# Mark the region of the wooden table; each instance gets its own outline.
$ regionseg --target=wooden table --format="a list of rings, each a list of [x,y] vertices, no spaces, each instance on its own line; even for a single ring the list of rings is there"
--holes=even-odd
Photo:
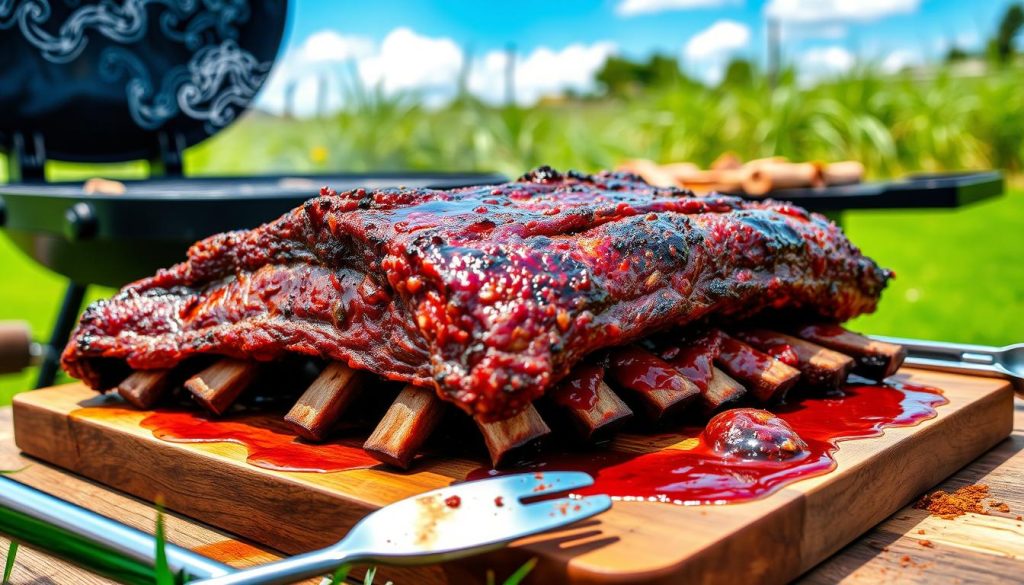
[[[968,515],[952,520],[939,519],[907,506],[804,576],[801,583],[988,583],[1019,582],[1024,576],[1024,522],[1004,517]],[[152,505],[21,455],[14,445],[10,407],[0,409],[0,469],[26,468],[18,473],[18,480],[151,533],[156,513]],[[1015,402],[1014,434],[939,486],[947,490],[974,483],[989,484],[993,497],[1008,504],[1013,514],[1024,514],[1024,402]],[[173,513],[166,513],[167,540],[234,566],[257,564],[278,558],[279,554]],[[11,582],[15,584],[87,584],[108,582],[25,547],[19,551]],[[0,537],[0,567],[8,542]]]

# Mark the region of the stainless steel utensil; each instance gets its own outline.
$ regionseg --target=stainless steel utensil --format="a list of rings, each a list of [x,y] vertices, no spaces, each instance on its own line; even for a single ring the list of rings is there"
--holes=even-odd
[[[154,566],[156,544],[153,536],[0,475],[0,508],[6,508],[62,529],[93,543],[148,566]],[[184,573],[193,578],[209,578],[227,574],[233,571],[231,567],[169,543],[165,543],[165,549],[168,566],[173,573]],[[53,543],[24,540],[26,544],[51,553],[57,552],[47,546]]]
[[[327,548],[265,565],[193,583],[209,585],[261,585],[282,584],[329,573],[341,565],[359,562],[412,565],[444,561],[492,550],[520,538],[566,525],[593,516],[610,508],[611,500],[606,494],[575,499],[567,497],[527,503],[522,501],[591,485],[594,479],[582,472],[546,472],[510,475],[454,485],[405,499],[380,509],[361,520],[341,541]]]
[[[330,547],[254,568],[237,571],[226,565],[168,543],[165,548],[169,568],[175,573],[206,580],[189,582],[213,585],[287,583],[329,573],[341,565],[356,562],[391,564],[422,564],[463,557],[498,548],[514,540],[586,519],[610,508],[611,500],[607,495],[535,500],[591,485],[594,479],[582,472],[546,472],[502,476],[450,486],[405,499],[380,509],[364,518],[341,541]],[[156,545],[154,538],[150,535],[0,475],[0,506],[58,527],[77,536],[149,566],[154,564]],[[51,553],[47,541],[31,542],[25,543]]]
[[[878,336],[870,336],[876,340],[902,345],[907,349],[908,355],[905,364],[913,367],[1002,378],[1010,381],[1017,395],[1024,398],[1024,343],[1000,347],[996,347]]]

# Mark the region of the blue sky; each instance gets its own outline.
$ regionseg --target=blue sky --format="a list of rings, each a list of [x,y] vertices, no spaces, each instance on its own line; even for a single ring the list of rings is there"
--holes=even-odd
[[[764,25],[767,14],[782,21],[784,58],[816,76],[846,69],[857,59],[871,59],[892,69],[941,57],[952,43],[972,50],[981,47],[1011,0],[596,0],[522,0],[515,2],[381,0],[377,1],[297,0],[292,7],[290,28],[275,77],[261,102],[272,110],[280,107],[283,85],[297,83],[301,111],[326,100],[309,98],[310,91],[327,94],[327,105],[336,106],[342,101],[336,78],[354,70],[365,83],[381,84],[390,91],[417,91],[438,103],[450,96],[453,80],[467,58],[471,63],[471,89],[485,98],[499,100],[504,48],[514,44],[517,55],[517,78],[522,80],[518,101],[528,104],[543,95],[567,88],[586,90],[594,69],[611,53],[640,57],[656,51],[679,56],[687,73],[714,82],[728,60],[739,55],[762,63],[765,55]]]

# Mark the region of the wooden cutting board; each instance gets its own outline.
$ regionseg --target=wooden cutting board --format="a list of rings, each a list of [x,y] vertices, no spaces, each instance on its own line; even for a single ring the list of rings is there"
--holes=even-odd
[[[523,540],[504,550],[467,561],[420,569],[382,570],[378,574],[399,584],[483,581],[488,569],[503,577],[533,556],[540,560],[529,581],[539,583],[565,581],[577,583],[642,582],[747,582],[780,583],[795,578],[1006,437],[1012,429],[1013,393],[1004,381],[903,369],[909,382],[943,388],[950,404],[938,407],[938,416],[913,427],[887,429],[882,437],[843,442],[836,456],[838,468],[828,474],[796,482],[759,501],[717,506],[679,506],[650,502],[616,502],[611,511],[577,526]],[[461,480],[480,462],[456,459],[427,459],[410,474],[374,468],[322,474],[272,471],[245,463],[246,449],[231,443],[180,444],[161,441],[138,424],[148,414],[126,410],[114,398],[98,400],[96,394],[77,383],[18,395],[13,402],[16,445],[29,454],[147,500],[162,498],[168,508],[291,554],[332,543],[367,512],[392,501]],[[103,414],[80,408],[106,402]]]

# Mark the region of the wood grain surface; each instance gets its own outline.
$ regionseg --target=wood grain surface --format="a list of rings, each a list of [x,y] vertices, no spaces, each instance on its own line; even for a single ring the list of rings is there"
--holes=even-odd
[[[837,456],[839,469],[828,475],[799,482],[757,502],[713,507],[681,507],[652,503],[621,502],[600,518],[566,530],[525,540],[503,551],[458,564],[405,573],[386,573],[398,583],[482,581],[486,567],[505,575],[532,555],[541,558],[532,580],[565,579],[576,582],[675,582],[684,577],[706,582],[783,582],[800,575],[1010,433],[1013,413],[1011,391],[1000,381],[906,370],[913,382],[943,387],[952,403],[939,408],[939,417],[915,427],[889,430],[880,438],[844,442]],[[244,449],[230,444],[169,444],[138,427],[139,413],[92,419],[68,415],[95,395],[75,385],[18,395],[15,406],[18,444],[26,451],[144,498],[162,495],[170,508],[293,553],[335,540],[350,524],[375,506],[459,479],[477,463],[457,460],[431,460],[407,475],[375,468],[328,474],[272,472],[244,464]],[[893,571],[928,570],[901,564],[903,555],[892,551],[907,544],[882,544],[880,537],[866,537],[841,558],[871,559],[892,555],[895,567],[877,567]],[[829,582],[860,572],[855,560],[834,568],[832,560],[810,574],[807,579]],[[880,529],[894,535],[904,521],[898,513]],[[946,548],[936,536],[934,549],[917,546],[915,559]],[[27,470],[15,478],[53,491]],[[32,465],[56,474],[48,465]]]

